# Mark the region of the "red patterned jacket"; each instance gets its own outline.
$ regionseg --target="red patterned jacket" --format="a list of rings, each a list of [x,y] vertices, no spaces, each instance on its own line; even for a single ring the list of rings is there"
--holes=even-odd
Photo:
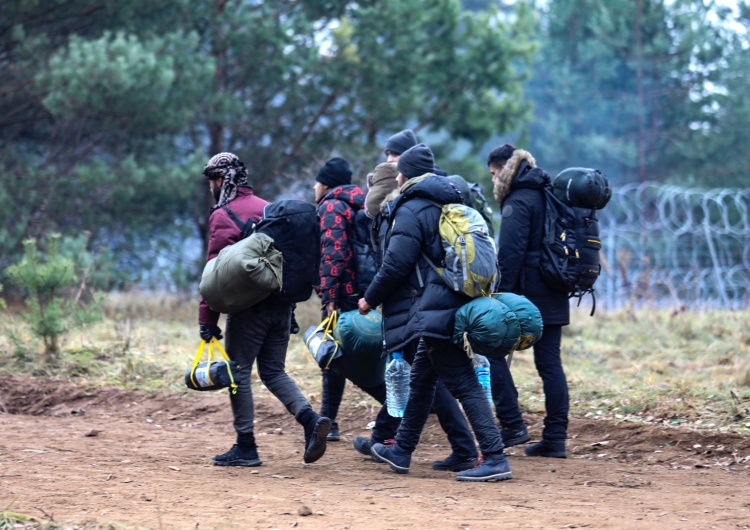
[[[354,211],[364,208],[365,200],[365,193],[357,185],[345,185],[334,188],[319,201],[318,212],[320,217],[321,239],[321,250],[320,283],[317,290],[323,305],[333,302],[337,302],[347,296],[354,294],[355,267],[353,250],[349,242],[354,220]]]

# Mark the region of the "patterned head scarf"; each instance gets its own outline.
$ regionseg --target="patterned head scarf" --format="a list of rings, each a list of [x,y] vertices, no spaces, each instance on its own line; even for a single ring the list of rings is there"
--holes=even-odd
[[[248,174],[243,162],[233,153],[223,152],[213,156],[208,162],[203,170],[203,174],[207,179],[212,180],[223,178],[224,180],[221,190],[219,200],[213,209],[219,208],[225,205],[236,197],[238,186],[247,186],[248,178]]]

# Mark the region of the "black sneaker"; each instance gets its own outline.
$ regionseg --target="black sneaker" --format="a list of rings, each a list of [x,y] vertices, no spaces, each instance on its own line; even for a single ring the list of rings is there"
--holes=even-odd
[[[371,449],[374,444],[379,443],[370,438],[368,438],[359,436],[354,439],[353,444],[354,448],[359,452],[364,455],[369,456],[377,462],[382,462],[371,453]],[[394,444],[396,440],[390,439],[383,442],[382,441],[382,445],[388,447]]]
[[[303,459],[305,463],[312,463],[318,460],[324,455],[326,448],[327,436],[331,429],[331,420],[326,417],[318,416],[316,420],[305,427],[305,451]]]
[[[540,441],[525,447],[524,451],[527,456],[539,457],[562,458],[566,458],[565,440],[551,440],[543,439]]]
[[[338,424],[336,422],[332,422],[332,423],[330,431],[327,436],[327,441],[339,441],[340,439],[340,432]]]
[[[503,443],[506,448],[522,444],[528,442],[531,438],[525,426],[523,426],[519,429],[501,429],[501,434],[503,441]]]
[[[393,471],[400,474],[404,474],[408,473],[411,459],[411,453],[404,451],[395,443],[392,445],[387,446],[383,444],[377,443],[371,447],[371,453],[376,461],[387,463]]]
[[[213,457],[212,464],[219,466],[232,466],[253,467],[260,466],[262,462],[257,453],[257,449],[243,447],[236,444],[235,443],[229,451],[223,454]]]
[[[431,467],[435,470],[457,472],[473,468],[477,460],[477,455],[470,456],[466,455],[459,455],[452,453],[444,460],[435,461]]]
[[[477,464],[474,468],[458,473],[456,477],[457,481],[487,482],[508,480],[512,478],[511,470],[508,462],[504,455],[500,455],[485,459],[481,458],[477,460]]]

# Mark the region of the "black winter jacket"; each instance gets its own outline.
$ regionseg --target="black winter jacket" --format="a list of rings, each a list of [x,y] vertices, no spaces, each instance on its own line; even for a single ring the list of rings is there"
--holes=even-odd
[[[402,193],[387,206],[389,226],[385,240],[385,252],[382,264],[365,295],[366,302],[373,307],[382,306],[385,353],[400,351],[409,343],[423,336],[444,339],[452,338],[456,310],[471,299],[465,295],[452,291],[422,256],[423,251],[436,265],[444,261],[445,255],[438,229],[441,208],[432,203],[445,204],[460,202],[462,198],[454,186],[444,177],[430,174],[411,179],[402,187]]]
[[[545,207],[543,190],[550,182],[548,175],[539,168],[522,161],[511,181],[510,192],[501,205],[502,216],[498,244],[498,267],[500,278],[497,290],[501,292],[511,292],[525,296],[540,309],[544,325],[569,325],[569,300],[566,294],[555,291],[548,287],[541,277],[539,266],[539,260],[544,234]]]

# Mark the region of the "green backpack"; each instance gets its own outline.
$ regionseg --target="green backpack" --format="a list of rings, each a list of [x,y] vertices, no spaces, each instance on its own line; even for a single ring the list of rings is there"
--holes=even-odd
[[[454,203],[443,205],[432,203],[442,209],[438,227],[446,257],[439,267],[430,260],[425,253],[421,253],[430,265],[453,291],[462,292],[472,298],[489,294],[497,277],[496,258],[496,248],[485,221],[479,212],[472,207]]]

